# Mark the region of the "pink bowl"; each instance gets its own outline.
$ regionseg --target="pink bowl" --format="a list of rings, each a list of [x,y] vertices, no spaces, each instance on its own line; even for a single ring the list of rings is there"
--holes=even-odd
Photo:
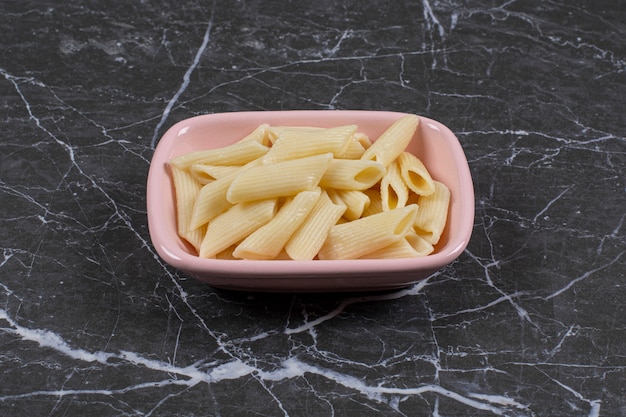
[[[355,123],[359,130],[374,140],[390,125],[405,114],[395,112],[326,110],[314,111],[294,110],[226,113],[197,116],[177,123],[166,132],[159,142],[152,159],[147,180],[147,210],[149,231],[153,245],[161,258],[170,265],[197,279],[217,288],[252,291],[299,292],[364,291],[403,288],[429,276],[457,258],[469,243],[474,221],[474,191],[468,163],[458,140],[447,127],[436,121],[422,117],[415,138],[407,149],[421,159],[435,179],[447,185],[452,193],[446,229],[433,254],[424,257],[403,259],[333,260],[294,261],[290,260],[223,260],[198,258],[195,253],[177,234],[173,186],[166,162],[175,156],[198,150],[225,146],[240,139],[261,124],[330,127]]]

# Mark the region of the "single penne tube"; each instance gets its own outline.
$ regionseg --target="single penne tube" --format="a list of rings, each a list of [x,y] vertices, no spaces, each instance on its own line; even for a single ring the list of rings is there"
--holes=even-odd
[[[261,124],[249,134],[240,140],[239,142],[255,141],[265,146],[271,146],[270,135],[269,137],[270,131],[270,124]]]
[[[264,165],[258,165],[246,170],[234,178],[228,190],[226,197],[229,202],[233,204],[248,201],[278,197],[285,197],[292,196],[300,192],[314,189],[318,184],[332,159],[332,153],[328,153]]]
[[[194,205],[197,197],[200,192],[202,185],[187,171],[174,166],[170,165],[170,169],[174,186],[178,234],[183,237],[190,231],[196,227],[191,228],[191,219]]]
[[[184,169],[189,167],[194,164],[227,165],[243,165],[262,156],[268,152],[270,148],[256,141],[251,140],[247,141],[241,141],[224,147],[193,152],[181,155],[169,161],[170,164]]]
[[[382,178],[380,185],[380,192],[383,209],[385,211],[405,206],[409,196],[409,190],[400,173],[400,168],[397,161],[392,161],[387,167],[386,173]]]
[[[369,205],[370,201],[368,196],[364,191],[354,190],[346,190],[330,189],[325,189],[333,202],[338,205],[342,205],[347,206],[343,216],[346,219],[351,221],[360,218]]]
[[[198,164],[194,164],[189,167],[189,171],[196,180],[203,185],[216,180],[236,171],[241,167],[239,166],[215,165]]]
[[[434,192],[435,188],[433,180],[429,172],[420,159],[407,151],[401,153],[396,161],[400,169],[400,175],[410,190],[419,195],[429,195]]]
[[[416,233],[433,245],[436,245],[440,239],[446,224],[450,199],[450,190],[442,183],[434,180],[435,190],[432,194],[425,196],[420,196],[418,199],[419,210],[415,219],[414,228]]]
[[[411,205],[362,218],[349,222],[335,225],[331,228],[327,238],[318,255],[319,259],[351,259],[360,258],[370,253],[383,248],[403,238],[412,227],[418,210],[416,205]]]
[[[271,220],[275,216],[277,205],[277,199],[268,199],[244,203],[235,205],[212,220],[208,225],[206,233],[200,247],[199,256],[206,258],[213,258],[218,254],[240,241]]]
[[[198,251],[206,229],[205,227],[196,228],[191,226],[191,219],[194,205],[201,188],[201,184],[188,172],[170,165],[171,172],[174,183],[178,235],[190,244]]]
[[[315,205],[321,193],[320,187],[314,190],[308,191],[302,191],[284,203],[273,218],[248,236],[237,246],[233,252],[233,257],[244,259],[275,259],[293,234],[304,221]]]
[[[386,171],[384,166],[378,162],[365,160],[333,159],[322,177],[319,185],[325,188],[330,188],[346,190],[364,190],[372,187],[384,176]]]
[[[346,210],[346,206],[342,204],[335,204],[330,198],[326,192],[322,191],[315,205],[303,223],[294,233],[285,245],[285,250],[291,260],[313,260],[321,248],[330,230],[339,220]]]
[[[309,130],[292,130],[286,129],[281,132],[267,153],[263,156],[262,160],[264,164],[268,164],[315,155],[327,153],[332,153],[335,158],[343,153],[348,146],[350,139],[357,129],[357,125],[347,125],[332,128]]]
[[[372,160],[382,163],[386,167],[400,155],[406,148],[412,139],[419,124],[419,117],[412,114],[407,114],[396,121],[381,134],[363,154],[361,159]]]

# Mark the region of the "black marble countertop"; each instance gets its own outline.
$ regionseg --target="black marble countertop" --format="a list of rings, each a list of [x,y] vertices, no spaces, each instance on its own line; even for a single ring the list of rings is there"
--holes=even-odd
[[[490,0],[356,1],[108,1],[2,1],[0,14],[0,416],[586,416],[626,416],[626,225],[626,6],[622,0],[494,1]],[[156,254],[148,234],[145,201],[146,176],[155,145],[168,127],[185,118],[206,113],[290,109],[359,109],[410,112],[436,119],[452,128],[466,152],[474,180],[476,213],[472,241],[458,260],[410,289],[381,293],[341,294],[268,294],[233,292],[211,288],[166,265]]]

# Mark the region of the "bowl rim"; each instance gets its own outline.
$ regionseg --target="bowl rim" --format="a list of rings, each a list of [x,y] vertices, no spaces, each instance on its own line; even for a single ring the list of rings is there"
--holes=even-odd
[[[163,134],[154,151],[148,171],[146,195],[146,205],[149,234],[153,245],[158,254],[165,262],[178,269],[193,275],[204,274],[227,275],[232,279],[256,277],[289,278],[296,276],[314,276],[320,278],[326,278],[341,275],[345,278],[362,275],[385,275],[414,272],[420,270],[430,270],[435,271],[455,260],[466,248],[471,237],[475,212],[474,191],[470,169],[462,147],[458,139],[448,127],[435,120],[419,115],[421,123],[427,123],[442,132],[441,136],[446,142],[446,147],[450,149],[458,174],[460,186],[455,197],[459,202],[463,216],[454,234],[450,234],[448,241],[443,248],[425,257],[393,259],[319,260],[234,260],[201,258],[184,250],[168,238],[166,228],[158,227],[160,210],[154,209],[163,203],[162,193],[158,191],[164,175],[168,175],[166,168],[158,163],[168,160],[180,132],[187,126],[208,121],[212,118],[218,117],[230,122],[243,118],[251,119],[276,120],[282,116],[317,119],[321,117],[329,119],[350,117],[361,118],[371,116],[386,116],[398,118],[409,113],[369,110],[285,110],[283,111],[250,111],[203,114],[184,119],[174,124]]]

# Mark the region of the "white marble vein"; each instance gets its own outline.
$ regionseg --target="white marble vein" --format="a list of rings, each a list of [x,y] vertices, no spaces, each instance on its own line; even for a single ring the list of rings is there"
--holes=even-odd
[[[427,285],[430,278],[425,279],[405,290],[401,290],[382,295],[378,295],[362,296],[354,298],[348,298],[344,300],[333,310],[328,313],[313,320],[307,322],[297,327],[285,329],[284,333],[289,335],[308,331],[321,324],[338,316],[349,306],[354,304],[397,299],[411,295],[418,295],[424,287]]]
[[[189,85],[191,75],[199,64],[203,54],[209,44],[211,31],[213,26],[214,12],[212,11],[204,34],[202,42],[195,55],[190,66],[187,69],[183,76],[183,80],[178,89],[169,101],[164,110],[159,121],[156,126],[151,142],[150,146],[154,148],[159,139],[159,135],[163,132],[160,130],[165,123],[172,109],[176,104]],[[213,9],[214,11],[215,4],[213,4]]]
[[[2,331],[13,333],[25,341],[34,342],[43,348],[48,348],[79,362],[94,362],[113,367],[120,367],[122,362],[171,375],[170,379],[144,382],[117,389],[63,389],[26,392],[18,394],[0,395],[0,401],[41,396],[59,397],[83,395],[109,395],[122,394],[134,391],[171,386],[192,387],[200,383],[214,384],[226,380],[252,376],[263,383],[298,378],[306,378],[307,374],[319,375],[342,386],[359,392],[372,400],[387,404],[393,404],[392,399],[434,393],[479,410],[489,411],[495,415],[507,415],[507,409],[525,409],[523,405],[509,398],[470,393],[466,395],[432,384],[401,388],[382,385],[369,385],[362,380],[346,374],[305,363],[294,357],[284,360],[276,370],[268,371],[257,369],[239,360],[235,360],[214,366],[207,371],[202,371],[197,363],[182,368],[169,363],[147,358],[133,352],[112,353],[108,352],[91,352],[71,346],[57,334],[48,330],[32,329],[22,326],[9,316],[5,310],[0,309],[0,318],[10,325]],[[281,399],[274,397],[276,402],[287,417],[289,413],[281,405]],[[352,302],[363,302],[365,298],[358,298]]]
[[[605,263],[582,273],[581,275],[574,277],[564,286],[545,297],[548,300],[559,296],[573,287],[582,281],[607,268],[613,265],[619,261],[626,251],[622,251],[613,258],[609,260]]]

